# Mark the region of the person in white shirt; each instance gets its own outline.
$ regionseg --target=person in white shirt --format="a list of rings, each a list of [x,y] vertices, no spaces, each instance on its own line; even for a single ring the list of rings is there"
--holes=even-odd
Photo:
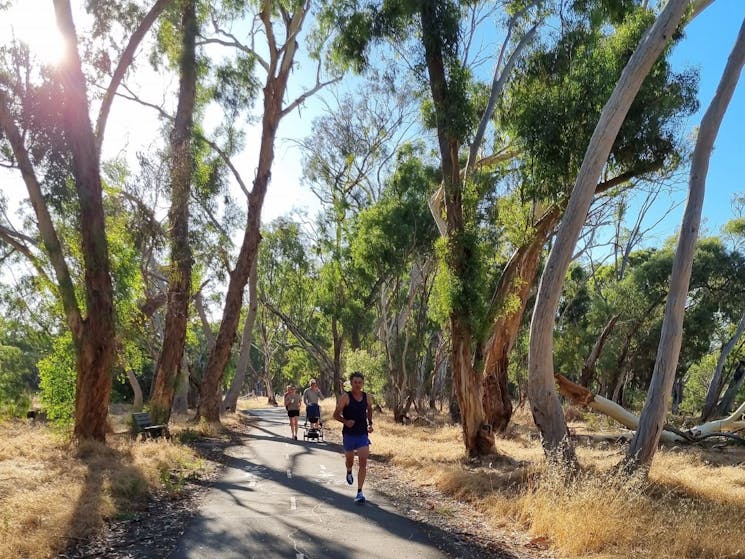
[[[310,386],[302,393],[303,401],[306,406],[306,415],[312,429],[317,429],[319,425],[320,417],[321,416],[319,402],[323,397],[319,387],[315,379],[310,379]]]

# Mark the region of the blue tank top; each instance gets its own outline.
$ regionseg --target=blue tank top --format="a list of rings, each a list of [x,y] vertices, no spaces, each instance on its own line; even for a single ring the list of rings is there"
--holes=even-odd
[[[357,435],[367,434],[367,397],[365,392],[362,392],[362,398],[359,402],[355,399],[351,392],[347,392],[349,400],[349,404],[342,409],[342,417],[346,420],[351,419],[355,421],[354,425],[350,429],[344,424],[343,431],[344,434]]]

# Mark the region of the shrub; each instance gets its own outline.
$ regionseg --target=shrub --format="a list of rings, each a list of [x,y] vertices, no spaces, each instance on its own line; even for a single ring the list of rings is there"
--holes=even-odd
[[[72,341],[71,335],[68,333],[54,340],[52,354],[41,359],[38,364],[41,390],[41,398],[45,406],[48,418],[59,426],[66,426],[72,423],[74,416],[74,408],[76,392],[76,351]]]
[[[23,372],[25,368],[22,351],[14,346],[0,345],[0,416],[19,416],[25,413],[31,403],[27,392],[28,388]]]

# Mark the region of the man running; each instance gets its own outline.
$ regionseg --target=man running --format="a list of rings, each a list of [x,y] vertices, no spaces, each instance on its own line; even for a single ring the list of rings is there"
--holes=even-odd
[[[291,428],[291,435],[294,440],[297,440],[298,426],[298,420],[302,400],[300,395],[296,393],[296,388],[292,385],[288,385],[284,398],[284,404],[286,408]]]
[[[346,481],[350,486],[355,482],[352,472],[355,450],[358,457],[358,491],[354,501],[358,503],[365,503],[365,497],[362,490],[366,475],[366,470],[370,441],[367,433],[373,433],[373,421],[372,398],[362,390],[364,383],[364,375],[359,372],[354,372],[350,375],[351,391],[343,393],[336,407],[333,418],[343,423],[343,447],[345,452],[346,474]]]
[[[315,429],[319,428],[320,412],[319,400],[323,398],[322,394],[315,379],[310,379],[310,385],[302,394],[303,402],[306,406],[306,416],[311,424],[311,429]]]

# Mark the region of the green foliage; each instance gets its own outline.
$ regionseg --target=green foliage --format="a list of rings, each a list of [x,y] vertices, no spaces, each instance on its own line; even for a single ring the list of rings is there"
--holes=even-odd
[[[242,111],[250,110],[261,87],[255,75],[256,61],[254,55],[242,55],[216,67],[214,71],[215,75],[215,84],[213,88],[213,94],[216,101],[234,118]]]
[[[345,371],[344,378],[348,378],[349,374],[355,371],[363,372],[365,379],[365,390],[374,395],[377,399],[381,399],[388,379],[387,375],[385,357],[382,352],[377,352],[373,353],[365,349],[347,351],[344,355]]]
[[[642,34],[653,20],[653,15],[644,9],[630,12],[624,7],[616,15],[624,15],[623,21],[615,22],[613,27],[590,21],[578,14],[568,19],[566,29],[553,46],[536,52],[519,64],[501,106],[500,122],[518,141],[525,154],[522,172],[529,196],[559,200],[573,183],[601,111]],[[639,174],[677,165],[681,156],[676,135],[677,126],[685,116],[693,113],[698,107],[696,97],[697,75],[693,72],[673,73],[666,57],[661,57],[653,68],[632,105],[612,149],[609,162],[614,175],[630,171]]]
[[[0,416],[22,416],[28,408],[30,401],[28,394],[29,388],[24,373],[25,366],[23,353],[19,347],[0,345]]]
[[[70,333],[55,338],[52,353],[39,361],[38,366],[40,379],[41,399],[44,404],[48,418],[58,425],[63,427],[69,425],[73,422],[76,390],[76,352]]]
[[[686,381],[683,394],[683,398],[680,408],[681,412],[693,415],[699,413],[703,406],[708,388],[717,363],[718,354],[712,353],[705,355],[690,367],[686,376]]]

